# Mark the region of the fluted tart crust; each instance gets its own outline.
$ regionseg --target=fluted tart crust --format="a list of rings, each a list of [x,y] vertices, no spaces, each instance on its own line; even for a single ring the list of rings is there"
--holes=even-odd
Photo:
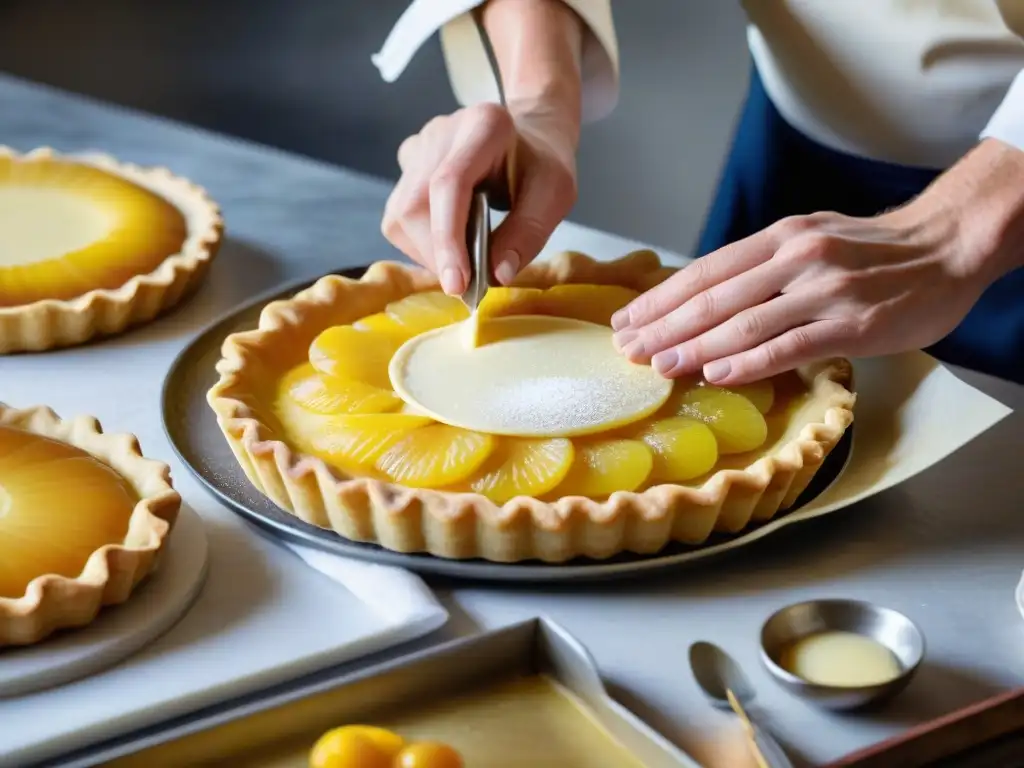
[[[0,566],[0,646],[36,644],[58,630],[85,626],[95,619],[103,607],[125,602],[139,583],[156,568],[179,511],[181,499],[170,483],[170,469],[166,464],[143,457],[138,441],[130,434],[105,434],[96,418],[82,416],[65,421],[47,407],[16,409],[0,403],[0,558],[5,546],[16,547]],[[26,578],[24,570],[46,562],[63,566],[64,573],[42,571],[30,579],[22,594],[10,594],[9,587]],[[78,569],[75,550],[94,540],[106,542],[91,550],[78,573],[69,573],[68,557]]]
[[[753,524],[765,522],[794,503],[853,421],[852,369],[848,361],[834,358],[795,371],[807,390],[803,404],[762,455],[724,461],[723,466],[694,484],[662,484],[596,499],[570,495],[548,501],[521,495],[499,504],[479,493],[407,487],[378,477],[354,476],[290,445],[274,409],[275,387],[289,370],[303,362],[313,340],[327,328],[360,320],[411,294],[438,290],[436,280],[424,270],[390,262],[374,263],[359,280],[329,275],[289,299],[270,303],[263,310],[256,330],[233,334],[224,341],[217,369],[220,378],[207,395],[220,427],[249,481],[280,507],[308,523],[329,529],[349,540],[374,543],[397,552],[423,552],[445,558],[515,562],[533,559],[560,563],[579,556],[602,559],[621,552],[654,553],[673,541],[700,546],[713,532],[736,533]],[[529,266],[518,278],[519,287],[546,288],[567,284],[618,286],[644,292],[673,274],[652,251],[638,251],[614,262],[601,262],[571,251]]]
[[[85,343],[95,338],[114,335],[151,320],[181,302],[200,284],[217,252],[223,235],[223,221],[219,208],[203,188],[161,167],[140,167],[100,153],[62,154],[45,147],[22,154],[0,145],[0,199],[7,199],[8,224],[30,227],[20,238],[0,232],[0,354],[42,351]]]

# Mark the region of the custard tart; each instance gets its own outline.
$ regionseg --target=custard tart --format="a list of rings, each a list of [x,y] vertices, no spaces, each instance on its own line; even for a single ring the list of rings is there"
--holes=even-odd
[[[14,409],[0,403],[0,646],[30,644],[42,640],[56,630],[83,626],[93,621],[103,606],[125,602],[139,582],[153,571],[177,516],[181,498],[171,486],[169,466],[143,457],[134,436],[103,433],[96,419],[85,417],[64,421],[48,408]]]
[[[603,559],[621,552],[655,553],[673,541],[698,546],[714,533],[735,534],[792,506],[852,422],[855,398],[849,361],[834,358],[750,385],[726,389],[695,379],[665,380],[646,365],[628,362],[613,350],[609,320],[615,311],[671,274],[652,251],[639,251],[613,262],[598,262],[580,253],[566,253],[526,268],[513,287],[492,289],[473,317],[459,299],[443,295],[432,276],[419,269],[385,261],[372,265],[360,280],[328,275],[290,299],[265,306],[256,329],[231,335],[223,342],[218,381],[207,395],[221,430],[251,483],[284,510],[352,541],[371,542],[398,552],[425,552],[442,558],[561,562],[580,556]]]
[[[23,155],[0,146],[0,353],[40,351],[83,343],[95,337],[115,334],[152,319],[179,302],[198,286],[219,246],[223,230],[222,215],[203,189],[163,168],[141,168],[101,154],[60,155],[45,147]]]

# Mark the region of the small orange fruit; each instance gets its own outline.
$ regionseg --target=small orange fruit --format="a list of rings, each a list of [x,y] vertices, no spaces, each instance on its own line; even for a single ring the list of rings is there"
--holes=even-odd
[[[404,747],[404,741],[400,736],[384,729],[370,726],[351,725],[334,728],[320,737],[310,752],[309,761],[310,768],[392,768],[397,756]]]
[[[394,763],[395,768],[464,768],[464,762],[460,754],[449,745],[437,742],[418,742],[405,747],[397,756]]]

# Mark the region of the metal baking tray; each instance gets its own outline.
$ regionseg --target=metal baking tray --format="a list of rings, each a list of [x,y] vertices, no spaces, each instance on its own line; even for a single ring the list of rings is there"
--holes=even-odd
[[[281,693],[216,708],[151,728],[67,756],[54,762],[64,768],[80,768],[113,762],[111,767],[175,768],[230,765],[236,768],[305,767],[309,749],[321,732],[345,723],[387,723],[434,704],[539,673],[555,680],[575,698],[589,727],[602,731],[628,755],[627,761],[648,768],[699,768],[701,766],[608,695],[590,655],[580,643],[555,623],[539,618],[443,645],[348,676],[304,683]],[[516,765],[516,755],[503,751],[503,765]]]
[[[210,324],[181,352],[168,371],[162,391],[163,425],[174,451],[205,488],[230,509],[272,537],[314,547],[348,557],[403,567],[417,572],[477,580],[535,582],[600,580],[631,577],[678,568],[728,553],[801,519],[793,514],[836,481],[852,457],[853,429],[849,429],[791,510],[737,536],[714,535],[705,545],[671,544],[654,555],[623,554],[604,560],[581,558],[562,564],[548,564],[538,561],[504,564],[478,560],[448,560],[425,554],[396,553],[371,543],[348,541],[332,531],[308,524],[283,510],[253,487],[243,472],[221,432],[205,396],[216,380],[215,365],[220,358],[222,342],[229,334],[256,328],[261,310],[270,301],[288,297],[316,282],[307,279],[278,288],[249,302]],[[365,266],[337,272],[354,279],[362,275]]]

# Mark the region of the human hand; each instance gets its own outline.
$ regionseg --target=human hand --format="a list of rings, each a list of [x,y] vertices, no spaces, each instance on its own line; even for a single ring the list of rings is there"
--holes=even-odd
[[[925,195],[901,209],[871,218],[854,218],[830,212],[784,219],[762,231],[697,260],[620,311],[612,318],[616,346],[632,361],[647,361],[666,378],[702,373],[709,382],[733,386],[770,376],[830,356],[867,356],[889,354],[928,346],[951,332],[976,302],[987,284],[964,235],[960,220],[943,201]]]
[[[481,104],[430,120],[419,133],[403,141],[398,153],[401,176],[386,205],[381,227],[385,237],[408,257],[438,275],[443,291],[454,296],[462,293],[468,284],[469,268],[466,235],[471,196],[475,188],[484,182],[506,188],[506,162],[514,149],[512,195],[509,213],[491,237],[492,268],[499,283],[508,284],[524,266],[536,257],[560,221],[568,214],[576,200],[575,149],[579,126],[559,105],[535,100],[529,103],[510,102],[508,110],[495,104]]]

